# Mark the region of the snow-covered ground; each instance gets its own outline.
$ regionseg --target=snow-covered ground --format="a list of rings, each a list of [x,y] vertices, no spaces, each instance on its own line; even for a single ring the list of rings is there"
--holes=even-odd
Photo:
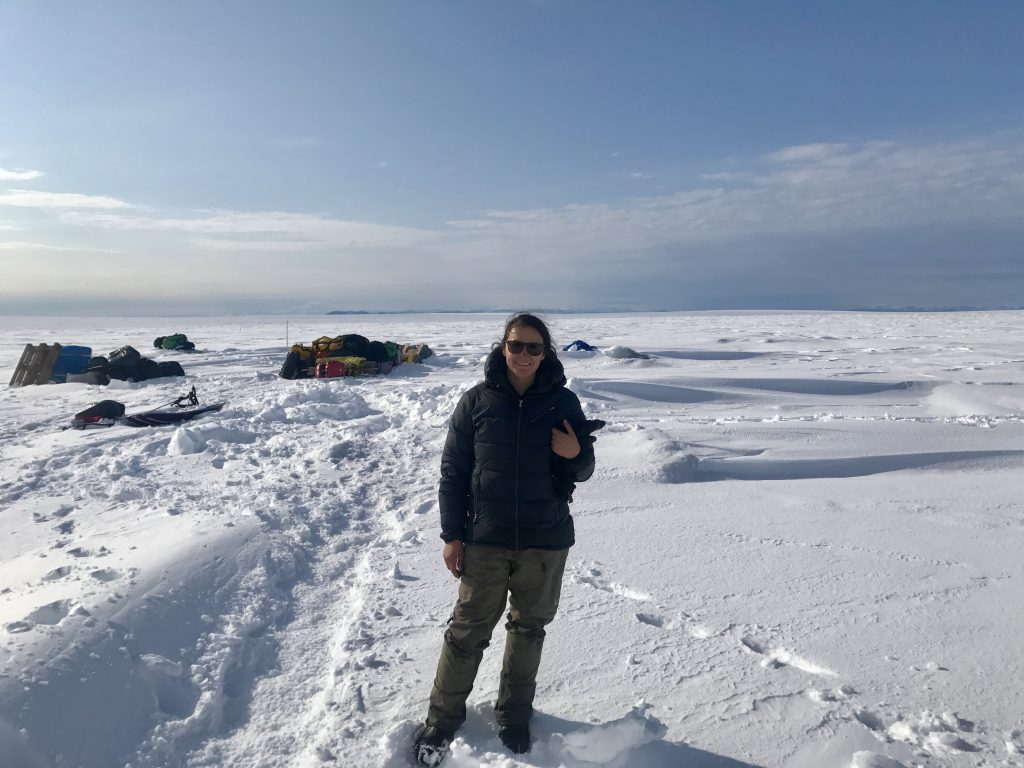
[[[850,768],[1024,766],[1024,312],[958,314],[753,313],[553,316],[556,342],[585,339],[611,353],[565,353],[562,360],[587,413],[610,423],[597,439],[598,473],[576,492],[577,545],[571,551],[559,616],[550,628],[539,683],[533,752],[516,758],[502,750],[491,715],[504,638],[499,624],[449,765],[652,768]],[[439,354],[422,365],[402,365],[387,378],[281,381],[286,326],[281,318],[83,320],[0,318],[0,377],[7,382],[26,342],[79,343],[104,353],[129,342],[151,357],[181,360],[188,377],[114,386],[58,385],[0,389],[0,765],[6,767],[408,766],[412,732],[423,716],[444,628],[458,586],[441,564],[436,498],[439,451],[458,395],[481,377],[481,362],[504,321],[499,314],[293,317],[287,330],[292,342],[349,332],[400,342],[426,342]],[[62,432],[74,412],[101,399],[115,398],[136,412],[171,400],[194,383],[203,402],[228,401],[222,412],[176,427]],[[177,330],[188,334],[201,350],[191,355],[152,350],[151,339]],[[649,360],[619,357],[616,345],[647,352]]]

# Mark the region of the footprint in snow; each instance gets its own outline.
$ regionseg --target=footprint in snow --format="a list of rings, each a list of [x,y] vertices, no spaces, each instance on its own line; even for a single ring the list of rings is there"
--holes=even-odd
[[[73,570],[71,566],[62,566],[50,571],[42,577],[42,581],[48,582],[62,579],[68,576]]]
[[[962,738],[961,733],[973,732],[975,725],[972,721],[963,719],[953,712],[938,713],[930,711],[925,711],[916,717],[903,716],[885,729],[886,738],[907,743],[929,753],[946,754],[953,752],[976,752],[979,748]]]
[[[104,582],[109,582],[115,580],[121,576],[121,574],[118,570],[110,568],[102,568],[90,572],[89,576],[97,580]]]
[[[194,714],[196,705],[200,697],[199,692],[195,690],[181,662],[176,662],[156,654],[142,654],[137,661],[137,668],[140,677],[149,688],[155,698],[160,711],[173,718],[185,718]]]
[[[30,631],[37,625],[57,625],[66,617],[71,614],[83,616],[90,616],[89,612],[82,606],[73,609],[70,600],[59,600],[39,607],[33,611],[21,621],[15,621],[4,625],[4,630],[10,634],[17,634]]]
[[[706,640],[718,634],[715,630],[694,621],[693,617],[683,611],[672,619],[667,619],[661,615],[648,612],[638,612],[634,614],[638,622],[654,627],[671,631],[675,631],[683,628],[690,637],[699,640]]]
[[[706,640],[718,634],[715,630],[703,624],[696,623],[687,625],[687,630],[691,637],[700,640]]]
[[[35,523],[40,523],[63,518],[72,513],[75,509],[74,505],[66,504],[62,504],[51,514],[47,515],[39,512],[33,512],[32,518]]]
[[[863,725],[873,732],[884,732],[886,727],[882,717],[876,713],[869,710],[860,709],[854,713],[854,718]]]
[[[66,552],[70,555],[77,558],[88,557],[102,557],[110,554],[110,550],[106,546],[102,546],[97,550],[92,550],[82,547],[76,547],[69,550]]]
[[[377,669],[389,666],[389,663],[379,658],[375,652],[370,652],[351,659],[350,664],[351,668],[357,671],[367,669]]]
[[[422,539],[417,531],[413,530],[407,530],[398,537],[398,543],[402,546],[414,546],[422,543]]]
[[[857,693],[855,689],[850,686],[843,686],[828,690],[809,689],[804,692],[810,700],[818,704],[824,705],[848,699]]]
[[[638,601],[646,601],[651,599],[649,595],[629,588],[605,578],[597,563],[594,564],[573,575],[573,580],[577,583],[583,584],[605,592]]]
[[[1015,729],[1006,734],[1004,744],[1007,752],[1012,755],[1024,755],[1024,732]]]
[[[795,654],[783,647],[769,647],[764,643],[750,636],[742,636],[739,641],[741,645],[747,652],[763,657],[760,663],[765,669],[777,669],[789,666],[811,674],[827,676],[837,676],[836,672],[807,660]]]

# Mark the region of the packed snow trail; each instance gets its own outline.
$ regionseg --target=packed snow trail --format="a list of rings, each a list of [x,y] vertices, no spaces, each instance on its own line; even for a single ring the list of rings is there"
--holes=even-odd
[[[396,387],[391,380],[363,386],[344,384],[346,393],[362,402],[355,412],[367,415],[334,425],[295,445],[297,454],[315,458],[313,466],[304,465],[303,483],[314,498],[288,521],[304,536],[309,516],[324,522],[308,534],[311,576],[296,587],[292,619],[281,637],[275,671],[255,685],[246,722],[227,736],[216,736],[195,750],[184,762],[188,765],[320,765],[338,760],[347,764],[384,764],[371,756],[375,728],[409,716],[411,691],[400,683],[404,652],[392,642],[425,622],[414,601],[402,594],[419,579],[402,571],[402,554],[422,541],[425,529],[433,528],[434,490],[430,468],[439,452],[447,417],[460,393],[447,387]]]

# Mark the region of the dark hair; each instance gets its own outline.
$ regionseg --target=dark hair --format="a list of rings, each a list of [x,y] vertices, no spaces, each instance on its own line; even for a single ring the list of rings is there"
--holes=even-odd
[[[544,346],[544,354],[546,358],[556,359],[557,355],[549,329],[542,319],[531,313],[521,312],[510,316],[506,322],[502,337],[501,344],[504,344],[513,328],[520,326],[525,326],[534,329],[541,335]]]

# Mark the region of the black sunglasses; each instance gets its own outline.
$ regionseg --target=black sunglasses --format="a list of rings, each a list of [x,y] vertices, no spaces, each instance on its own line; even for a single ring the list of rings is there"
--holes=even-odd
[[[540,342],[524,342],[516,340],[508,340],[503,343],[509,353],[515,355],[519,354],[525,349],[530,356],[540,356],[544,351],[544,344]]]

